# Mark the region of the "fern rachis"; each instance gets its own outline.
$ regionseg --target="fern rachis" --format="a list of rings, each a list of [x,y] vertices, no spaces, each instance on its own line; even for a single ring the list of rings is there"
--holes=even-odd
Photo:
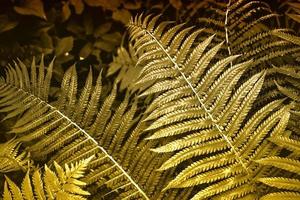
[[[185,45],[193,43],[196,39],[188,36],[190,29],[182,29],[182,25],[175,26],[161,35],[165,27],[164,23],[156,25],[158,17],[144,19],[140,16],[131,21],[129,28],[137,51],[146,53],[140,55],[137,63],[145,66],[138,81],[141,85],[153,80],[157,80],[145,90],[142,95],[155,93],[159,96],[152,102],[147,111],[147,119],[153,122],[145,131],[154,133],[147,139],[173,138],[166,144],[153,150],[160,153],[173,152],[175,154],[161,166],[160,171],[181,165],[186,167],[168,185],[165,189],[176,188],[182,188],[208,184],[208,186],[197,193],[192,199],[217,198],[229,193],[236,194],[232,199],[237,197],[258,196],[252,186],[254,180],[263,175],[262,171],[267,170],[253,161],[262,157],[275,154],[279,149],[270,152],[273,147],[271,143],[263,141],[268,137],[277,135],[284,130],[289,118],[289,106],[281,106],[282,101],[275,101],[259,109],[251,116],[249,111],[263,84],[264,77],[262,73],[253,76],[238,87],[237,82],[247,67],[253,63],[252,61],[239,64],[233,64],[237,56],[232,56],[211,65],[213,59],[223,43],[217,45],[210,50],[206,50],[207,46],[212,42],[212,37],[201,42],[193,49],[178,48]],[[200,35],[198,31],[189,35]]]
[[[58,183],[66,176],[60,165],[71,165],[92,156],[85,174],[77,183],[85,186],[84,191],[77,187],[78,198],[105,199],[278,199],[286,198],[299,199],[299,123],[298,64],[291,59],[299,54],[298,38],[290,34],[290,29],[274,29],[270,26],[279,16],[273,13],[271,7],[263,1],[250,1],[242,0],[229,2],[206,0],[203,4],[208,11],[199,13],[200,17],[195,26],[186,28],[186,24],[173,25],[172,21],[158,23],[159,16],[138,16],[132,19],[128,26],[131,37],[128,53],[123,45],[108,70],[107,76],[117,76],[116,81],[111,85],[112,91],[105,97],[107,87],[102,87],[101,74],[96,79],[91,68],[81,89],[79,85],[76,67],[72,66],[66,72],[63,78],[58,98],[49,99],[52,72],[56,66],[51,62],[49,67],[45,67],[42,58],[39,68],[33,60],[32,66],[28,67],[19,60],[6,68],[6,75],[0,78],[0,111],[5,113],[5,119],[12,119],[16,121],[10,132],[15,138],[0,146],[9,148],[7,157],[13,161],[14,165],[0,164],[0,171],[7,172],[29,169],[24,181],[20,188],[7,178],[4,195],[8,198],[32,198],[33,194],[43,199],[57,196],[75,198],[62,193]],[[31,158],[38,164],[47,162],[45,178],[40,176],[40,171],[33,173],[33,180],[37,180],[31,186],[29,177],[32,166]],[[56,168],[57,174],[51,171],[51,167]]]
[[[93,155],[97,155],[91,162],[91,170],[87,175],[85,182],[91,184],[102,179],[104,180],[102,187],[111,187],[112,191],[119,192],[113,188],[122,186],[125,195],[131,195],[128,193],[132,192],[137,196],[143,196],[147,199],[147,195],[119,163],[107,152],[111,147],[116,145],[119,141],[107,134],[108,128],[112,125],[109,123],[110,107],[115,97],[115,92],[110,95],[98,112],[99,97],[101,93],[101,76],[98,76],[97,85],[92,93],[92,74],[90,72],[85,85],[85,88],[77,100],[77,80],[75,67],[71,67],[66,73],[62,82],[62,91],[60,96],[57,101],[51,104],[48,101],[48,96],[47,92],[49,87],[52,70],[52,62],[48,69],[48,73],[44,75],[44,65],[42,61],[37,74],[36,71],[35,63],[32,64],[30,77],[29,79],[26,66],[21,62],[13,68],[8,68],[6,78],[1,84],[1,102],[2,112],[8,112],[6,119],[21,115],[11,132],[16,133],[20,141],[30,144],[32,140],[35,143],[28,146],[28,150],[36,160],[50,156],[49,164],[55,161],[61,164],[75,162]],[[126,111],[123,107],[123,112],[121,109],[114,115],[119,115],[134,114],[135,109]],[[112,167],[115,170],[105,174],[101,172]],[[104,138],[115,141],[108,145]],[[121,132],[118,136],[125,134],[129,129],[123,129],[123,133]],[[128,100],[124,100],[123,106],[128,107]],[[123,162],[128,162],[132,155],[130,154]],[[108,149],[104,149],[99,143],[105,145]],[[119,181],[120,185],[114,185],[115,181]],[[149,168],[149,173],[153,172],[153,168]],[[136,141],[138,136],[132,137]],[[116,132],[119,126],[113,129]],[[138,159],[132,157],[133,160]],[[97,171],[98,168],[102,170]]]

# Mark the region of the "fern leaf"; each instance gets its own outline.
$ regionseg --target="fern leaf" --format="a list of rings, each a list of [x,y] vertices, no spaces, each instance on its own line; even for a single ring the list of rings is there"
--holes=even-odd
[[[259,181],[263,183],[272,187],[275,187],[281,189],[291,190],[296,191],[300,191],[300,180],[296,179],[287,178],[277,177],[274,177],[270,178],[260,178]]]
[[[269,140],[282,148],[286,148],[292,152],[287,157],[283,157],[275,156],[258,160],[257,162],[263,165],[269,165],[298,175],[300,174],[300,167],[298,158],[297,154],[298,154],[299,145],[297,140],[292,139],[285,135],[282,134]],[[262,197],[262,199],[270,199],[271,197],[275,198],[283,198],[285,197],[291,199],[297,199],[300,193],[299,182],[299,178],[293,174],[293,177],[288,176],[286,177],[285,173],[280,173],[284,175],[281,177],[275,175],[269,177],[257,179],[261,182],[269,186],[278,188],[283,191],[273,193],[269,193]],[[295,192],[288,192],[293,191]]]
[[[280,192],[276,193],[273,193],[266,195],[261,198],[261,200],[275,200],[286,199],[295,200],[299,199],[300,195],[299,193],[291,192]]]
[[[269,157],[271,158],[267,158],[259,160],[256,162],[266,165],[270,165],[289,171],[295,173],[300,174],[300,161],[295,160],[287,158],[275,157]]]
[[[135,171],[132,167],[140,160],[148,160],[138,168],[152,175],[157,180],[163,172],[156,173],[156,169],[161,162],[157,163],[148,169],[148,164],[152,159],[149,151],[152,142],[142,143],[138,126],[141,116],[136,116],[137,106],[135,102],[132,106],[128,95],[120,105],[119,109],[113,110],[112,106],[115,102],[118,89],[115,85],[110,95],[101,104],[101,72],[94,86],[91,71],[80,94],[77,87],[77,73],[74,66],[68,69],[63,77],[61,90],[58,99],[54,102],[49,102],[44,96],[44,88],[48,88],[51,81],[47,80],[50,76],[42,72],[45,68],[42,62],[37,73],[34,61],[31,67],[30,83],[29,87],[24,88],[26,78],[19,78],[23,73],[10,67],[7,68],[7,75],[0,87],[0,106],[3,112],[8,112],[6,118],[21,115],[11,131],[27,146],[33,158],[40,160],[49,159],[49,164],[55,161],[59,164],[69,164],[96,155],[91,164],[89,173],[84,180],[88,183],[91,190],[96,185],[91,193],[99,193],[99,197],[104,193],[108,199],[117,195],[125,198],[133,193],[140,198],[149,199],[148,195],[139,184],[149,184],[149,194],[161,191],[167,178],[163,180],[158,189],[153,189],[156,182],[146,182],[133,175]],[[48,184],[44,186],[48,194],[42,193],[41,188],[34,193],[42,199],[46,196],[55,196],[51,189],[55,187],[59,180],[47,169],[47,175],[54,185]],[[117,123],[123,116],[131,120],[124,123]],[[145,149],[140,152],[134,152],[135,148]],[[67,187],[67,190],[73,191],[75,187]],[[39,182],[38,174],[34,184]],[[111,191],[107,196],[107,187]],[[71,198],[77,198],[72,194]],[[122,186],[122,190],[117,189]],[[135,180],[139,180],[138,184]]]
[[[273,32],[273,36],[274,35],[288,41],[293,43],[297,45],[300,45],[300,38],[298,37],[287,33],[274,30]]]
[[[13,199],[18,200],[23,200],[22,194],[21,191],[15,183],[6,176],[5,177],[7,182],[12,195]]]
[[[22,193],[24,197],[25,200],[30,200],[34,199],[34,196],[32,187],[29,174],[29,171],[28,171],[25,176],[22,183],[21,187]]]
[[[241,84],[237,84],[239,79],[248,66],[253,65],[252,61],[236,64],[232,63],[240,56],[230,56],[219,61],[215,61],[216,56],[222,47],[222,43],[207,49],[214,37],[203,40],[195,49],[178,49],[179,44],[189,43],[191,29],[182,29],[184,25],[178,25],[166,30],[156,31],[163,25],[156,25],[158,18],[152,18],[150,27],[140,16],[130,21],[129,28],[135,48],[146,52],[138,58],[138,64],[144,66],[138,81],[140,85],[156,80],[142,95],[156,93],[158,97],[152,102],[146,112],[148,116],[145,120],[152,120],[151,125],[145,131],[154,133],[147,140],[158,140],[162,138],[168,138],[166,145],[154,149],[154,151],[162,153],[167,152],[174,152],[173,156],[163,163],[159,170],[165,170],[175,167],[184,166],[183,170],[171,181],[165,189],[190,187],[199,185],[207,187],[195,195],[192,199],[203,199],[217,196],[235,189],[240,192],[235,196],[242,197],[253,196],[256,191],[252,188],[246,192],[237,189],[241,187],[250,188],[251,179],[261,177],[256,172],[264,168],[258,168],[254,160],[279,152],[279,148],[270,154],[273,145],[265,141],[269,136],[276,136],[284,130],[288,123],[290,106],[281,106],[282,100],[271,102],[255,112],[250,112],[251,108],[263,85],[265,73],[258,73]],[[176,62],[179,55],[181,63]],[[164,84],[168,82],[168,87]]]
[[[300,153],[300,141],[292,139],[286,136],[280,136],[276,137],[273,137],[269,139],[270,141],[279,146],[283,148],[285,148],[293,152],[294,153],[299,155]]]
[[[13,200],[12,194],[11,193],[8,187],[7,181],[6,183],[5,181],[4,186],[3,199],[12,200]]]
[[[89,158],[81,161],[70,165],[65,165],[65,169],[63,169],[55,162],[56,173],[50,169],[45,164],[45,169],[43,178],[41,178],[41,174],[38,170],[34,172],[32,179],[33,184],[31,184],[30,175],[30,171],[28,170],[26,175],[22,182],[21,190],[13,181],[11,181],[7,176],[4,188],[4,198],[16,200],[31,200],[33,199],[46,200],[45,192],[47,195],[47,199],[80,199],[84,200],[86,195],[90,195],[90,193],[80,188],[80,186],[84,186],[86,184],[78,179],[83,176],[85,169],[86,171],[87,166],[93,157]]]
[[[38,170],[33,173],[32,181],[34,189],[34,193],[37,199],[40,200],[45,200],[46,198],[46,196],[44,190],[44,184],[42,180],[40,172]]]
[[[26,171],[27,168],[32,164],[29,155],[26,151],[20,152],[19,147],[20,149],[20,142],[16,139],[11,139],[11,140],[4,143],[0,144],[0,173],[4,173],[21,170]]]
[[[237,0],[233,0],[226,3],[222,1],[215,1],[208,0],[204,1],[207,5],[203,13],[201,12],[198,25],[199,28],[206,27],[203,31],[205,35],[200,38],[208,37],[212,34],[216,34],[213,43],[215,44],[225,40],[226,44],[220,49],[220,53],[217,58],[225,58],[232,55],[242,54],[235,62],[243,62],[253,58],[253,63],[245,71],[243,78],[248,79],[256,73],[266,70],[273,70],[272,66],[287,65],[285,64],[297,63],[298,57],[299,47],[287,41],[297,41],[296,36],[293,36],[289,33],[292,28],[283,29],[280,25],[282,23],[276,23],[279,17],[266,2],[260,1]],[[255,107],[269,102],[282,96],[275,86],[274,79],[279,79],[284,82],[283,86],[289,83],[289,79],[284,79],[278,74],[268,74],[261,92],[266,98],[261,97]],[[296,27],[294,23],[286,19],[287,27]],[[288,3],[282,2],[282,4],[288,4],[287,13],[296,8],[289,5]],[[293,57],[296,59],[281,59],[284,57]],[[270,83],[267,88],[266,83]],[[296,14],[292,12],[291,14]]]

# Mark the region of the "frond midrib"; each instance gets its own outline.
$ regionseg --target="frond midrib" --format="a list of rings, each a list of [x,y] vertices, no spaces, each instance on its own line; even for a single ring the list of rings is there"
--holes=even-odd
[[[203,109],[208,115],[211,120],[212,120],[213,124],[216,128],[225,141],[230,147],[232,151],[235,155],[236,156],[236,160],[240,163],[247,173],[249,174],[249,171],[246,165],[243,161],[238,152],[234,146],[233,143],[230,138],[226,136],[226,135],[223,131],[223,127],[218,124],[216,119],[213,117],[211,112],[207,109],[205,105],[202,101],[196,90],[186,76],[180,69],[178,65],[167,51],[163,46],[159,40],[148,30],[139,25],[134,24],[132,25],[136,26],[146,32],[157,44],[162,51],[166,54],[168,58],[172,63],[176,70],[178,70],[181,75],[186,83],[187,83],[189,87],[192,91],[196,97],[200,105]]]
[[[42,103],[43,103],[48,107],[55,112],[57,112],[60,116],[66,120],[75,127],[82,133],[87,137],[87,139],[92,141],[100,150],[101,152],[105,154],[114,165],[123,173],[130,182],[130,183],[134,185],[134,186],[145,199],[150,200],[150,199],[147,195],[140,187],[131,177],[115,159],[102,147],[99,144],[94,138],[90,136],[87,132],[74,122],[71,119],[49,103],[43,100],[39,97],[21,88],[15,86],[15,85],[4,83],[5,84],[13,88],[17,89],[16,93],[17,92],[21,92],[20,91],[24,93],[28,96],[31,96]]]

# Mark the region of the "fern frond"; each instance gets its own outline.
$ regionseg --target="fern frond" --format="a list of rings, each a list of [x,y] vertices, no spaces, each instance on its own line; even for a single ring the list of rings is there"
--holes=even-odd
[[[275,144],[292,152],[286,157],[275,156],[261,159],[257,161],[259,164],[273,166],[277,168],[281,169],[285,171],[280,173],[282,177],[274,175],[269,177],[264,178],[260,178],[257,180],[269,186],[274,187],[283,190],[283,192],[271,193],[266,195],[261,198],[264,199],[270,199],[271,197],[278,198],[288,197],[291,199],[296,199],[300,196],[299,180],[300,182],[298,175],[300,175],[300,163],[298,158],[299,156],[299,149],[300,145],[299,141],[295,139],[291,139],[291,138],[285,135],[279,135],[269,139]],[[286,171],[293,173],[291,176],[287,176]],[[288,192],[292,190],[294,192]]]
[[[20,152],[19,147],[20,149],[20,142],[16,139],[12,139],[4,143],[0,144],[0,171],[1,173],[5,173],[19,170],[26,171],[27,169],[32,163],[28,153],[25,151]]]
[[[300,191],[300,180],[296,179],[288,178],[277,177],[274,177],[270,178],[263,178],[257,179],[261,182],[272,187],[275,187],[281,189],[291,190],[296,191]]]
[[[242,78],[247,79],[260,72],[266,70],[273,70],[272,66],[291,64],[295,64],[298,58],[300,48],[287,41],[286,37],[290,38],[291,28],[283,28],[280,24],[279,15],[275,14],[269,4],[262,1],[232,0],[225,3],[222,1],[215,2],[210,0],[205,0],[208,5],[200,15],[198,27],[201,28],[206,27],[203,32],[207,36],[201,36],[204,38],[216,33],[213,43],[214,45],[224,40],[226,44],[220,50],[220,54],[215,58],[225,58],[232,55],[241,54],[234,62],[238,63],[253,59],[252,63],[245,71]],[[276,87],[274,79],[284,80],[284,86],[290,81],[282,79],[280,75],[267,73],[265,83],[272,83],[267,89],[264,85],[261,92],[265,97],[260,98],[254,106],[258,108],[261,104],[265,104],[273,100],[281,98],[283,96]],[[281,38],[275,34],[282,34]],[[283,4],[289,4],[284,1]]]
[[[93,156],[88,158],[80,161],[69,165],[65,165],[64,169],[55,162],[54,163],[55,168],[56,172],[55,172],[50,169],[45,164],[43,175],[39,170],[34,172],[30,179],[30,171],[28,170],[23,180],[20,188],[12,181],[7,177],[4,188],[4,193],[3,195],[4,199],[26,200],[41,199],[46,199],[46,193],[47,195],[47,199],[55,199],[59,200],[68,199],[76,199],[80,200],[87,199],[84,197],[91,194],[81,188],[87,184],[79,180],[83,176],[88,164],[92,160]]]
[[[279,200],[283,199],[298,200],[300,198],[300,194],[299,193],[291,192],[279,192],[275,193],[272,193],[264,196],[259,199],[264,200]]]
[[[199,18],[200,27],[210,27],[213,32],[217,32],[221,33],[216,36],[219,41],[226,41],[226,49],[224,46],[223,50],[225,54],[230,55],[240,53],[257,52],[251,57],[257,59],[269,54],[268,49],[263,50],[263,44],[273,44],[272,49],[275,51],[280,50],[281,43],[277,44],[269,41],[276,41],[275,38],[270,39],[272,28],[268,22],[276,19],[277,15],[272,13],[270,6],[264,2],[260,1],[248,1],[244,0],[240,1],[231,1],[227,3],[220,4],[216,4],[212,1],[208,0],[209,7],[207,9],[210,11],[204,13],[203,17]],[[241,57],[239,62],[250,59],[246,57]],[[209,17],[204,14],[209,13]]]
[[[90,70],[82,92],[77,87],[77,73],[74,66],[68,69],[63,78],[59,98],[53,102],[48,102],[43,89],[49,87],[50,81],[45,79],[50,76],[40,75],[44,65],[36,73],[36,67],[33,61],[31,68],[30,82],[29,87],[23,87],[25,84],[20,76],[25,76],[27,68],[23,67],[25,72],[17,74],[14,68],[8,67],[6,76],[0,86],[0,106],[3,112],[8,112],[7,117],[20,116],[10,132],[15,133],[19,140],[23,142],[34,159],[45,161],[46,157],[50,166],[55,160],[58,164],[68,164],[96,155],[89,168],[91,169],[84,180],[93,194],[104,195],[106,199],[117,197],[129,197],[133,192],[135,197],[149,199],[148,195],[154,195],[161,191],[168,176],[162,178],[160,186],[153,187],[164,172],[156,172],[157,167],[168,157],[163,157],[155,159],[149,155],[153,154],[149,150],[154,142],[141,142],[141,128],[145,126],[140,117],[136,115],[137,107],[137,102],[131,102],[129,95],[120,103],[118,109],[113,109],[112,105],[117,104],[115,100],[117,96],[117,86],[115,85],[110,95],[102,101],[100,97],[102,91],[101,74],[97,77],[96,85],[93,84],[93,76]],[[140,179],[135,170],[141,171],[156,181],[150,182]],[[45,77],[44,81],[36,77]],[[151,167],[147,165],[153,160]],[[120,122],[123,118],[129,120]],[[41,81],[37,85],[37,79]],[[144,149],[137,152],[136,149]],[[140,166],[136,167],[141,160]],[[93,189],[92,185],[96,185]]]
[[[273,137],[269,139],[270,141],[279,146],[282,148],[288,149],[289,150],[295,154],[296,154],[300,155],[300,141],[296,140],[286,136],[276,136],[278,137]]]
[[[231,56],[216,62],[215,58],[218,52],[222,47],[222,42],[208,50],[213,37],[204,40],[191,49],[185,49],[179,48],[180,44],[193,43],[189,36],[195,34],[189,28],[183,29],[181,24],[167,30],[166,26],[158,31],[162,25],[157,23],[157,16],[150,19],[139,16],[130,21],[129,28],[135,48],[145,53],[139,57],[138,64],[145,66],[137,82],[142,85],[153,80],[157,80],[141,95],[154,93],[158,96],[151,104],[146,111],[148,120],[152,121],[151,125],[145,131],[154,133],[147,139],[156,140],[163,138],[170,138],[166,144],[153,150],[162,153],[171,152],[176,153],[161,166],[160,171],[179,166],[185,167],[168,185],[165,189],[190,187],[200,185],[206,188],[196,194],[192,199],[203,199],[225,194],[230,191],[236,189],[239,193],[235,195],[240,198],[255,195],[255,189],[246,186],[252,184],[252,180],[262,176],[258,171],[264,171],[263,167],[259,167],[253,160],[275,154],[279,149],[271,151],[273,145],[264,139],[280,134],[288,124],[290,106],[281,106],[282,100],[273,101],[255,112],[250,113],[251,107],[262,87],[265,74],[260,72],[239,85],[237,83],[242,74],[253,62],[249,61],[238,64],[232,64],[239,56]],[[247,192],[243,190],[238,188],[247,188]],[[165,62],[157,62],[161,59]]]
[[[300,86],[299,82],[300,78],[299,68],[298,64],[296,65],[285,65],[278,67],[274,67],[277,72],[284,76],[283,79],[285,82],[280,84],[276,81],[275,83],[279,91],[284,95],[291,99],[294,103],[294,109],[292,109],[296,112],[299,112],[300,108],[300,97],[299,99],[300,91]],[[274,35],[292,43],[299,48],[300,44],[300,38],[294,35],[287,33],[279,31],[273,31]],[[293,131],[293,134],[299,135],[300,131],[295,128],[300,119],[299,115],[296,115],[292,112],[289,129]],[[299,59],[297,55],[296,60]]]
[[[300,161],[295,160],[287,158],[277,157],[268,157],[270,158],[265,158],[257,161],[258,163],[266,165],[271,165],[278,168],[284,169],[284,170],[299,174],[300,174]]]
[[[294,36],[296,35],[291,35],[291,34],[279,31],[274,30],[272,33],[274,35],[288,41],[293,43],[297,45],[300,45],[300,37]]]

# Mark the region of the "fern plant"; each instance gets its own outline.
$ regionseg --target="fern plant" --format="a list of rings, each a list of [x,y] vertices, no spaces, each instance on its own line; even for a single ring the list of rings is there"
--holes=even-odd
[[[7,176],[5,182],[3,198],[6,199],[17,200],[21,200],[25,199],[29,200],[40,199],[38,200],[55,199],[60,200],[67,199],[82,200],[87,198],[83,197],[90,194],[90,193],[80,188],[87,184],[77,179],[82,177],[86,169],[88,164],[93,157],[91,157],[73,164],[69,165],[65,165],[65,170],[55,162],[54,163],[56,173],[49,169],[47,165],[44,166],[45,170],[43,174],[38,170],[33,173],[30,179],[30,171],[28,170],[22,182],[22,187],[20,188],[11,180]]]
[[[243,75],[243,78],[248,79],[255,74],[262,71],[267,70],[267,72],[264,84],[262,88],[262,98],[259,98],[255,105],[258,106],[262,105],[276,99],[283,97],[281,92],[279,92],[274,82],[275,78],[279,84],[285,84],[285,81],[274,70],[273,66],[281,66],[289,64],[297,64],[290,58],[299,55],[299,47],[291,44],[286,41],[274,36],[273,33],[278,31],[285,32],[290,32],[292,30],[277,24],[279,15],[272,11],[271,5],[263,1],[234,0],[228,1],[222,1],[206,0],[205,12],[198,12],[202,14],[198,20],[197,27],[205,27],[204,32],[208,34],[215,34],[215,44],[224,40],[225,44],[221,49],[219,57],[222,58],[232,55],[242,54],[236,61],[242,62],[253,59],[253,63],[248,68]]]
[[[201,190],[196,193],[192,199],[221,198],[231,199],[244,198],[256,199],[260,196],[259,187],[255,187],[257,179],[265,176],[269,169],[257,164],[255,160],[278,154],[280,149],[276,149],[272,143],[268,142],[266,138],[277,136],[283,132],[288,124],[290,105],[282,105],[283,100],[275,100],[259,109],[250,109],[259,93],[264,81],[264,72],[256,74],[239,85],[237,83],[245,70],[253,61],[232,65],[237,56],[232,56],[213,63],[213,59],[222,45],[221,43],[206,51],[212,40],[213,36],[190,48],[201,31],[191,32],[190,28],[181,29],[183,25],[177,25],[166,31],[167,23],[157,23],[158,17],[145,17],[139,16],[130,22],[129,29],[137,52],[145,52],[139,57],[138,64],[145,66],[139,78],[138,85],[155,80],[153,84],[143,92],[141,96],[152,94],[158,95],[146,110],[147,116],[146,120],[152,121],[151,125],[145,131],[154,133],[147,138],[149,140],[170,138],[167,143],[152,150],[161,153],[173,152],[175,154],[161,166],[159,170],[166,170],[173,167],[184,168],[181,172],[171,181],[165,189],[190,187],[200,185]]]
[[[15,143],[21,142],[22,146],[35,162],[56,167],[57,175],[45,166],[45,173],[50,178],[38,179],[46,184],[44,194],[41,186],[38,191],[47,198],[55,198],[58,191],[61,198],[118,199],[246,199],[299,198],[298,175],[299,168],[291,166],[299,164],[299,128],[295,116],[299,116],[298,107],[298,94],[289,88],[298,88],[297,80],[298,72],[295,67],[297,61],[293,60],[287,65],[287,60],[295,58],[300,48],[289,42],[289,30],[271,29],[267,25],[267,20],[277,17],[264,2],[239,0],[225,4],[221,1],[205,1],[204,5],[210,5],[208,13],[213,13],[210,20],[206,17],[199,19],[200,24],[211,24],[200,29],[183,24],[175,25],[168,21],[159,22],[159,16],[141,15],[132,18],[128,26],[130,37],[129,50],[120,49],[106,76],[119,73],[110,93],[104,97],[102,86],[102,75],[95,76],[92,70],[88,72],[86,80],[82,88],[78,84],[76,67],[72,66],[66,71],[62,80],[58,98],[49,98],[54,61],[46,68],[42,58],[39,67],[34,60],[29,68],[19,60],[6,68],[6,75],[0,78],[0,111],[5,113],[4,121],[13,118],[16,122],[9,132],[16,138]],[[66,174],[59,165],[69,165],[86,159],[90,161],[85,174],[76,184],[86,183],[84,191],[77,187],[68,185],[66,190],[60,188],[66,181]],[[28,172],[23,184],[27,189],[20,189],[8,178],[5,188],[5,198],[32,196],[35,190],[29,189],[30,181]],[[126,75],[139,73],[137,80]]]
[[[123,198],[140,197],[149,198],[143,188],[135,182],[137,181],[146,188],[147,193],[154,195],[159,195],[159,188],[163,189],[164,181],[157,184],[162,173],[156,172],[157,165],[161,164],[163,158],[154,157],[149,150],[151,142],[140,142],[139,134],[145,125],[139,121],[140,116],[135,116],[137,105],[134,101],[131,106],[128,95],[116,110],[111,110],[116,94],[116,85],[112,92],[103,102],[100,109],[99,105],[101,92],[101,73],[98,77],[94,87],[92,71],[90,71],[84,87],[81,93],[77,98],[77,77],[75,67],[71,67],[66,73],[62,81],[62,86],[59,98],[51,103],[47,102],[53,67],[53,60],[49,66],[46,74],[43,59],[37,69],[34,59],[31,68],[30,75],[25,65],[20,60],[14,67],[8,66],[5,79],[1,79],[0,91],[2,112],[9,112],[4,119],[9,119],[20,115],[11,132],[17,135],[18,140],[23,142],[35,160],[42,160],[47,158],[49,165],[55,161],[60,164],[67,164],[75,162],[95,154],[95,158],[91,162],[88,172],[83,181],[90,185],[90,191],[107,199],[119,196]],[[145,179],[138,179],[140,173],[144,174]],[[126,120],[121,123],[121,119]]]

